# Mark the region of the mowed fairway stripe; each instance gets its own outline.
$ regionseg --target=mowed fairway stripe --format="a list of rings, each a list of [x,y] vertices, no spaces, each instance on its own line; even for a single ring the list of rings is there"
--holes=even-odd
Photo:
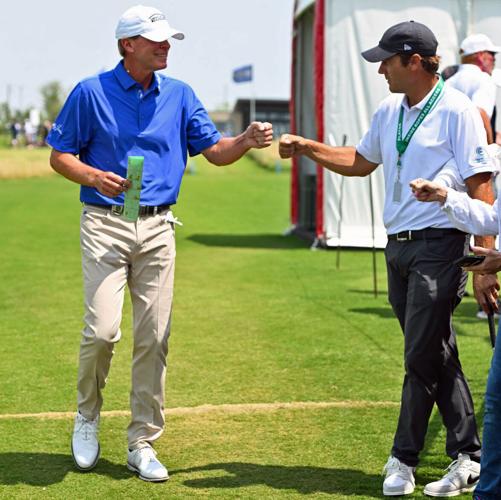
[[[169,408],[165,410],[165,415],[181,415],[200,414],[218,412],[233,414],[241,414],[253,412],[271,412],[284,409],[317,409],[340,408],[354,409],[359,408],[386,408],[399,406],[400,402],[386,401],[377,401],[349,400],[347,401],[313,402],[288,402],[236,404],[229,404],[213,405],[209,404],[192,407],[185,407]],[[34,418],[57,419],[73,418],[76,412],[44,412],[37,413],[0,414],[0,420],[13,419]],[[130,415],[130,411],[126,410],[101,411],[101,417],[124,417]]]

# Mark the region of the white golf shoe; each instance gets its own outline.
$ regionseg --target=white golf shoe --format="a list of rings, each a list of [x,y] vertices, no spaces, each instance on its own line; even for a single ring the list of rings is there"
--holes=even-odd
[[[438,497],[450,497],[473,491],[478,482],[480,474],[480,464],[470,459],[469,455],[465,454],[459,454],[458,459],[452,462],[447,469],[447,473],[440,480],[427,484],[424,489],[424,493],[429,496]]]
[[[410,494],[414,492],[415,486],[415,481],[414,474],[415,468],[405,464],[395,457],[390,456],[383,470],[386,474],[383,484],[383,495],[388,496],[397,496]]]
[[[93,469],[96,465],[99,458],[100,450],[98,439],[99,415],[93,420],[87,420],[78,412],[75,418],[74,428],[71,446],[73,459],[76,465],[80,470],[85,471]]]
[[[128,451],[128,456],[127,465],[128,469],[137,473],[139,478],[145,481],[154,482],[159,482],[169,480],[168,470],[157,460],[155,450],[150,446],[146,446],[138,449]]]

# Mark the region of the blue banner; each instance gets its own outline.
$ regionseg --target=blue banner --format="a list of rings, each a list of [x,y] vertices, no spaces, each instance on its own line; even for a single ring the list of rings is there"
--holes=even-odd
[[[248,82],[252,81],[253,77],[253,69],[252,65],[248,65],[238,68],[233,71],[233,81],[237,83]]]

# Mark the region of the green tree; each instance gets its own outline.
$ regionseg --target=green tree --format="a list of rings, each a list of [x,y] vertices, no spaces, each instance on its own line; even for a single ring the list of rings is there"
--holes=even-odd
[[[3,102],[1,103],[0,104],[0,125],[3,127],[7,127],[8,125],[11,121],[12,117],[12,113],[8,103],[7,102]]]
[[[40,90],[43,101],[43,114],[44,118],[52,122],[54,121],[64,102],[66,94],[60,82],[56,81],[52,81],[44,85]]]

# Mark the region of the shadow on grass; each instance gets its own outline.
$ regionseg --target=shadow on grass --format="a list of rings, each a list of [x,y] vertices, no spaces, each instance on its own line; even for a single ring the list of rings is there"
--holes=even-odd
[[[368,289],[364,290],[360,289],[348,289],[347,292],[357,294],[370,295],[373,299],[374,297],[374,289]],[[386,300],[387,300],[387,296],[388,294],[386,289],[378,289],[378,298],[382,298]]]
[[[68,455],[44,453],[14,452],[8,453],[0,453],[0,485],[8,485],[23,484],[35,486],[46,486],[57,483],[62,482],[69,472],[78,472],[73,462],[72,457]],[[107,476],[114,479],[131,479],[132,473],[128,471],[124,464],[115,464],[105,459],[100,459],[98,465],[91,471],[84,473],[91,475],[98,475]]]
[[[364,314],[376,315],[382,318],[395,318],[394,312],[389,305],[384,307],[375,307],[357,308],[353,308],[349,309],[350,312]]]
[[[187,474],[197,472],[223,470],[227,475],[198,479],[189,479],[182,482],[187,487],[204,489],[211,488],[239,488],[260,485],[279,490],[294,490],[302,494],[322,493],[331,494],[343,494],[347,496],[362,495],[375,498],[380,498],[381,476],[367,474],[359,470],[327,468],[304,466],[265,465],[238,462],[231,462],[227,463],[218,463],[197,467],[172,471],[171,474]]]
[[[309,247],[308,243],[295,237],[289,236],[285,236],[274,234],[251,234],[243,235],[221,234],[195,234],[188,237],[187,240],[207,246],[216,247],[245,248],[272,249],[304,249]]]

